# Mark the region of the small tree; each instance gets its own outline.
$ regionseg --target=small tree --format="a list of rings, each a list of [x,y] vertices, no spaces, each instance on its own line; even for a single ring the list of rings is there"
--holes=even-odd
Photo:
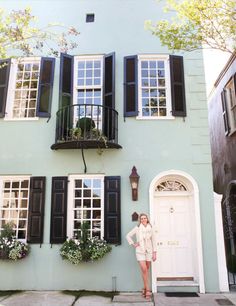
[[[203,48],[209,48],[234,53],[236,49],[236,4],[235,0],[167,0],[167,4],[163,10],[170,13],[175,12],[175,17],[173,17],[171,21],[165,20],[158,21],[155,25],[150,21],[146,21],[147,28],[151,30],[154,35],[158,36],[162,44],[167,46],[171,50],[181,50],[190,51]]]
[[[73,39],[80,34],[74,27],[67,27],[59,23],[49,24],[43,28],[37,27],[37,21],[36,17],[32,15],[30,7],[23,10],[13,10],[7,14],[0,7],[0,58],[5,58],[14,54],[15,55],[17,50],[25,56],[36,55],[40,53],[57,56],[61,52],[67,53],[68,51],[77,47],[77,43]]]

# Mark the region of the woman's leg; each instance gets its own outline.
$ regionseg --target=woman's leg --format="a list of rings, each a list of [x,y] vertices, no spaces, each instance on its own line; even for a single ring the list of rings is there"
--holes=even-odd
[[[146,261],[147,275],[147,285],[146,290],[149,290],[149,284],[148,286],[149,280],[149,271],[151,264],[151,262],[150,261]]]
[[[148,272],[150,265],[150,263],[146,261],[139,261],[140,269],[141,269],[142,277],[144,285],[144,289],[147,290],[149,290],[148,283]]]

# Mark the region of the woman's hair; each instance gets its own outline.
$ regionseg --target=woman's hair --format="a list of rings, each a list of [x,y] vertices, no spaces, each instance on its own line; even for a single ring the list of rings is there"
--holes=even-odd
[[[141,217],[143,216],[147,217],[147,224],[149,224],[151,226],[148,215],[145,213],[140,213],[139,218],[139,222],[138,227],[141,223]]]

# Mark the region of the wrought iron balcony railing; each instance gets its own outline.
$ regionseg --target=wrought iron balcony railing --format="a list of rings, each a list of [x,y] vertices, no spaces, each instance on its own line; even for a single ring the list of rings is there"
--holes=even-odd
[[[56,136],[55,143],[50,147],[53,149],[64,149],[87,148],[122,148],[118,143],[118,115],[117,111],[109,107],[100,105],[86,104],[74,104],[76,105],[67,106],[62,108],[57,112],[56,131]]]

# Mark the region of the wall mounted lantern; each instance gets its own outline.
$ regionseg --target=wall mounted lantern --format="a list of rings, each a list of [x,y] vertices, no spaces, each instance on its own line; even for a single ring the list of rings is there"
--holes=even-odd
[[[133,165],[132,171],[129,177],[132,190],[132,199],[133,201],[137,201],[138,197],[138,185],[140,176],[137,173],[136,167],[134,166]]]

